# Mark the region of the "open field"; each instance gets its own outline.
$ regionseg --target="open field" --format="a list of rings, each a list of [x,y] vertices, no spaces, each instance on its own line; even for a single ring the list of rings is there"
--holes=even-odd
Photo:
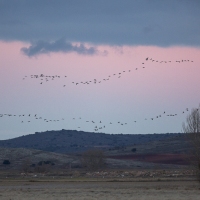
[[[0,182],[0,200],[27,200],[25,199],[33,200],[45,200],[43,199],[53,200],[57,199],[62,200],[70,199],[71,200],[81,200],[108,199],[115,200],[120,199],[151,200],[166,200],[170,199],[179,200],[186,200],[190,199],[195,200],[199,199],[200,195],[200,185],[197,181],[191,180],[174,181],[174,180],[167,181],[137,180],[131,181],[125,180],[121,181],[113,180],[98,180],[85,179],[83,180],[76,180],[72,181],[68,180],[59,180],[53,181],[47,180],[43,181],[23,180],[8,180]]]
[[[188,165],[189,163],[188,158],[187,160],[187,155],[175,154],[130,154],[126,155],[126,154],[124,155],[120,155],[110,156],[110,158],[124,160],[130,160],[141,161],[149,163],[157,163],[166,164],[183,165]]]
[[[119,199],[152,200],[189,200],[187,199],[195,200],[200,198],[200,183],[196,181],[195,168],[188,164],[188,160],[186,154],[177,154],[164,151],[160,151],[158,155],[154,150],[150,151],[146,150],[147,146],[137,147],[137,153],[131,152],[132,146],[124,150],[115,150],[106,152],[106,165],[101,169],[92,171],[81,166],[80,159],[80,155],[75,154],[68,155],[51,152],[47,152],[39,150],[19,148],[0,148],[0,160],[3,160],[0,164],[0,200],[41,200],[45,199],[52,200],[74,200],[82,200],[107,199],[115,200]],[[55,165],[46,165],[38,166],[40,161],[50,161]],[[10,160],[10,164],[6,165],[2,163],[6,159]],[[155,147],[158,148],[157,142]]]

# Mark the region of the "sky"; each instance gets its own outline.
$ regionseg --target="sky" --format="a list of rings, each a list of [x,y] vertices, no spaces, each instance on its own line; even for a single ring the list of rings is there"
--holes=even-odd
[[[124,0],[101,0],[97,1],[89,0],[82,1],[76,0],[17,0],[0,0],[0,92],[1,96],[0,105],[0,140],[10,139],[24,135],[51,130],[73,130],[114,134],[139,134],[172,133],[182,132],[182,124],[192,109],[200,106],[199,78],[200,70],[200,1],[196,0]]]

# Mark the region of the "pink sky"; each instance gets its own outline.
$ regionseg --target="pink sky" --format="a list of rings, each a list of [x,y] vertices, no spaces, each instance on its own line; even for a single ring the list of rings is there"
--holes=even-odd
[[[1,113],[16,114],[37,114],[45,118],[58,119],[65,119],[56,123],[46,123],[42,121],[37,121],[31,118],[31,122],[27,124],[28,118],[23,118],[24,124],[21,123],[22,120],[16,117],[1,117],[0,139],[6,139],[37,131],[68,129],[74,129],[86,131],[94,131],[94,126],[100,126],[97,122],[101,121],[105,124],[105,128],[98,131],[108,133],[156,133],[177,132],[181,132],[181,125],[187,114],[181,115],[183,110],[187,108],[199,107],[200,99],[199,87],[200,83],[199,75],[200,73],[200,49],[189,47],[173,47],[163,48],[151,46],[121,47],[97,46],[98,50],[108,52],[108,56],[98,55],[90,56],[80,55],[73,53],[52,53],[48,55],[41,55],[29,58],[21,53],[20,49],[28,44],[17,42],[0,42],[0,71]],[[62,78],[42,84],[36,79],[27,78],[22,80],[25,75],[29,77],[33,74],[57,75],[66,76],[68,78]],[[165,110],[168,114],[175,113],[179,114],[175,117],[169,117],[163,116],[156,120],[150,120],[151,118],[163,113]],[[84,81],[93,80],[96,79],[102,82],[97,84],[84,85],[79,82]],[[160,61],[173,61],[170,63],[158,63],[144,60],[148,57]],[[177,63],[176,60],[191,60],[195,62],[187,62]],[[97,124],[86,123],[87,120],[94,120]],[[118,121],[128,125],[119,126]],[[102,81],[110,75],[109,81]],[[72,82],[79,83],[79,85],[72,84]],[[112,125],[108,126],[111,121]]]

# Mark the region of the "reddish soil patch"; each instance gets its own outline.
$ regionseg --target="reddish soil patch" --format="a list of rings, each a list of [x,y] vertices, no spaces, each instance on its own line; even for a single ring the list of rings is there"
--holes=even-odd
[[[120,155],[110,156],[109,158],[117,159],[128,160],[134,160],[146,162],[158,163],[165,164],[172,164],[183,165],[187,165],[190,163],[187,160],[185,155],[179,154],[134,154],[132,155]]]

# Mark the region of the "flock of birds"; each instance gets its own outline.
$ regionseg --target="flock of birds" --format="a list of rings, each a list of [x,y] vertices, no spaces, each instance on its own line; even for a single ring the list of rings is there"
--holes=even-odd
[[[133,71],[132,69],[128,69],[130,70],[123,70],[123,71],[111,74],[104,78],[99,80],[95,78],[94,78],[90,80],[85,81],[81,81],[77,82],[78,81],[72,81],[71,83],[75,85],[79,85],[81,84],[85,85],[94,84],[99,84],[103,82],[111,80],[111,78],[121,78],[125,73],[129,73]],[[63,75],[65,76],[59,75],[48,75],[40,74],[38,75],[33,75],[27,76],[27,75],[22,78],[22,80],[26,80],[27,78],[34,79],[38,80],[41,85],[50,82],[48,81],[53,81],[57,79],[65,79],[69,76]],[[145,67],[146,62],[153,62],[162,64],[171,63],[179,63],[190,62],[194,62],[191,60],[182,60],[170,61],[172,60],[167,61],[161,60],[163,61],[156,60],[152,58],[148,58],[148,56],[143,63],[142,61],[142,66],[140,67],[136,67],[134,70],[135,71],[139,70],[140,69],[144,69]],[[64,87],[66,87],[66,84],[61,85]]]
[[[68,119],[67,118],[53,119],[49,119],[45,117],[40,116],[37,114],[0,114],[0,118],[12,117],[20,119],[19,120],[19,122],[23,123],[27,123],[34,122],[34,120],[38,120],[42,121],[46,123],[54,123],[62,121],[66,121],[71,123],[72,121],[76,121],[76,123],[80,125],[80,120],[82,124],[83,123],[88,123],[93,125],[93,131],[95,131],[96,132],[107,128],[107,126],[112,126],[112,125],[116,126],[116,125],[120,126],[124,126],[128,125],[128,122],[117,121],[113,122],[114,121],[106,122],[102,120],[87,120],[81,117],[72,118]],[[186,108],[181,111],[182,112],[177,113],[173,113],[169,114],[165,111],[162,112],[164,113],[158,114],[158,115],[146,118],[143,118],[143,120],[156,120],[162,117],[174,117],[185,114],[190,111],[189,108]],[[131,125],[140,121],[136,120],[132,120]],[[77,126],[77,129],[79,130],[82,128],[79,126]],[[198,111],[200,108],[200,103],[199,106],[197,109]]]
[[[102,120],[94,121],[96,120],[87,120],[81,117],[72,118],[68,119],[64,118],[56,119],[49,119],[44,117],[37,114],[10,114],[6,113],[8,114],[0,114],[0,118],[1,118],[11,117],[18,118],[20,123],[24,124],[25,123],[30,123],[36,121],[34,120],[39,120],[44,122],[47,123],[54,123],[64,121],[70,122],[71,123],[73,121],[78,124],[79,124],[76,129],[81,130],[81,128],[80,124],[86,123],[88,123],[92,125],[93,129],[95,132],[105,129],[109,126],[115,125],[121,126],[125,126],[131,123],[119,121],[112,122],[114,121],[105,122]],[[108,81],[113,77],[120,78],[124,75],[123,74],[132,72],[133,70],[136,71],[140,69],[144,69],[147,62],[153,62],[162,64],[171,63],[173,63],[194,62],[191,60],[182,60],[170,61],[172,60],[166,61],[162,60],[162,61],[147,57],[141,64],[141,66],[133,69],[126,70],[108,75],[107,77],[101,80],[94,79],[86,81],[74,82],[76,81],[70,82],[75,85],[84,84],[88,85],[89,84],[99,84],[104,81]],[[61,78],[67,79],[66,75],[60,76],[62,75],[54,75],[48,76],[50,75],[39,74],[41,75],[35,75],[25,76],[24,75],[23,80],[27,80],[25,79],[29,78],[38,80],[41,85],[50,81],[52,81],[56,79],[63,79]],[[168,113],[165,111],[155,116],[150,117],[146,118],[143,118],[143,120],[149,120],[154,121],[162,117],[175,117],[181,114],[184,114],[190,111],[187,107],[180,112],[176,113]],[[132,125],[140,121],[141,120],[132,120],[131,125]],[[65,84],[62,86],[64,87],[67,85]],[[200,104],[199,106],[198,110],[200,108]],[[80,122],[81,119],[81,123]]]

